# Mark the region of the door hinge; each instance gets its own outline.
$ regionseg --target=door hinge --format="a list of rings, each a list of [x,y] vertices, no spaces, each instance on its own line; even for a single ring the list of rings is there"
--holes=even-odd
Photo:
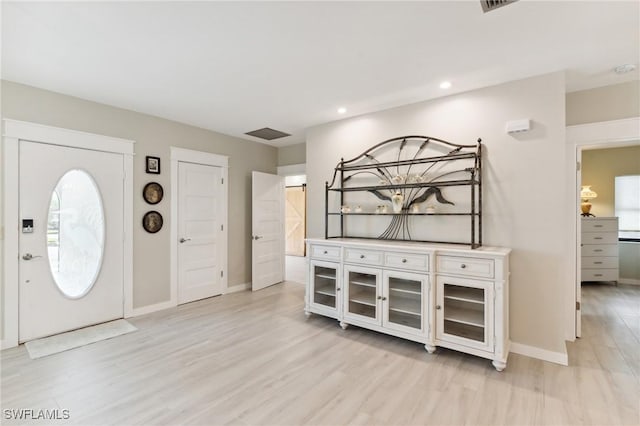
[[[581,169],[581,164],[578,160],[576,163],[576,171],[580,171]]]
[[[221,270],[221,277],[224,277],[224,271]]]
[[[579,311],[581,310],[581,303],[577,301],[576,304],[576,310]]]
[[[221,231],[225,230],[224,229],[224,225],[221,225]]]
[[[224,184],[224,178],[221,178],[221,184]]]

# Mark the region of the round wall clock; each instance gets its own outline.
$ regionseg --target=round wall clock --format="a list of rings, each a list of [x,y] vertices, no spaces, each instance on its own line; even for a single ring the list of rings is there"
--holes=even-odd
[[[153,205],[158,204],[162,200],[163,196],[163,188],[159,183],[155,182],[151,182],[146,184],[143,190],[143,197],[146,202]]]
[[[145,230],[150,233],[156,233],[162,228],[163,224],[163,220],[162,216],[159,212],[155,211],[148,211],[143,217],[142,223]]]

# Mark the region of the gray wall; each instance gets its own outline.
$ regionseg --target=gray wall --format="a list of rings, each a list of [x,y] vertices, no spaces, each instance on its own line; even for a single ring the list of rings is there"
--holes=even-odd
[[[568,237],[569,222],[566,191],[565,128],[565,86],[563,73],[556,73],[370,114],[311,128],[307,134],[308,231],[309,237],[323,237],[324,225],[324,181],[331,178],[334,167],[341,157],[351,158],[378,142],[397,136],[414,134],[437,137],[457,143],[472,144],[481,136],[485,145],[484,163],[483,212],[485,245],[512,247],[510,310],[511,337],[514,342],[565,354],[566,295],[572,282],[574,261],[569,254],[572,243]],[[505,133],[505,122],[529,117],[534,124],[528,133],[513,136]]]
[[[276,173],[277,155],[276,148],[144,114],[92,102],[7,81],[2,81],[2,117],[129,139],[136,141],[134,163],[134,294],[133,305],[137,308],[169,300],[170,283],[169,264],[169,227],[165,226],[158,234],[147,234],[140,224],[142,216],[150,208],[141,197],[142,187],[149,181],[157,181],[164,187],[165,195],[163,201],[153,208],[161,212],[167,225],[170,219],[170,146],[209,152],[229,156],[229,286],[251,282],[251,276],[251,170]],[[161,157],[161,175],[153,175],[145,173],[145,155]]]
[[[566,119],[567,125],[574,125],[613,120],[635,117],[640,116],[640,81],[635,80],[630,82],[587,90],[567,93],[566,98]]]
[[[298,164],[304,164],[306,161],[306,143],[300,143],[302,144],[291,145],[278,148],[278,166],[282,166]]]

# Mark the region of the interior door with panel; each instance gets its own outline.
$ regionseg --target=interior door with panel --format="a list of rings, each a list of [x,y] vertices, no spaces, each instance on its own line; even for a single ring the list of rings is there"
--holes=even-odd
[[[436,335],[438,340],[446,341],[486,351],[493,352],[494,324],[494,283],[492,282],[445,276],[437,276]]]
[[[178,161],[178,303],[181,304],[222,294],[223,288],[223,272],[222,264],[224,256],[221,240],[223,232],[222,215],[223,211],[222,168],[213,166]]]
[[[124,251],[124,155],[24,141],[19,142],[19,209],[21,228],[19,240],[20,252],[19,281],[19,340],[22,342],[123,317]]]
[[[383,287],[384,291],[383,310],[383,326],[389,328],[420,336],[426,335],[428,324],[428,318],[425,313],[428,305],[428,276],[424,274],[385,270],[383,274]]]
[[[382,277],[382,271],[378,269],[348,265],[344,265],[343,293],[343,310],[345,319],[365,322],[373,324],[381,324],[380,302],[382,301],[382,293],[381,289]]]
[[[255,291],[283,281],[284,277],[285,259],[284,204],[285,190],[284,177],[255,171],[252,174],[252,290]]]

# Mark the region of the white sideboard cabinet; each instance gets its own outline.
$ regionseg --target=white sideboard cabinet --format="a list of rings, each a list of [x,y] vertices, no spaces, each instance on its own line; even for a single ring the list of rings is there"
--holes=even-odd
[[[509,275],[509,249],[486,247],[471,249],[450,245],[391,241],[348,239],[307,239],[308,273],[305,297],[305,313],[309,316],[313,313],[337,319],[345,330],[350,324],[422,343],[430,354],[439,346],[452,349],[491,359],[498,372],[505,368],[509,351],[508,281]]]

